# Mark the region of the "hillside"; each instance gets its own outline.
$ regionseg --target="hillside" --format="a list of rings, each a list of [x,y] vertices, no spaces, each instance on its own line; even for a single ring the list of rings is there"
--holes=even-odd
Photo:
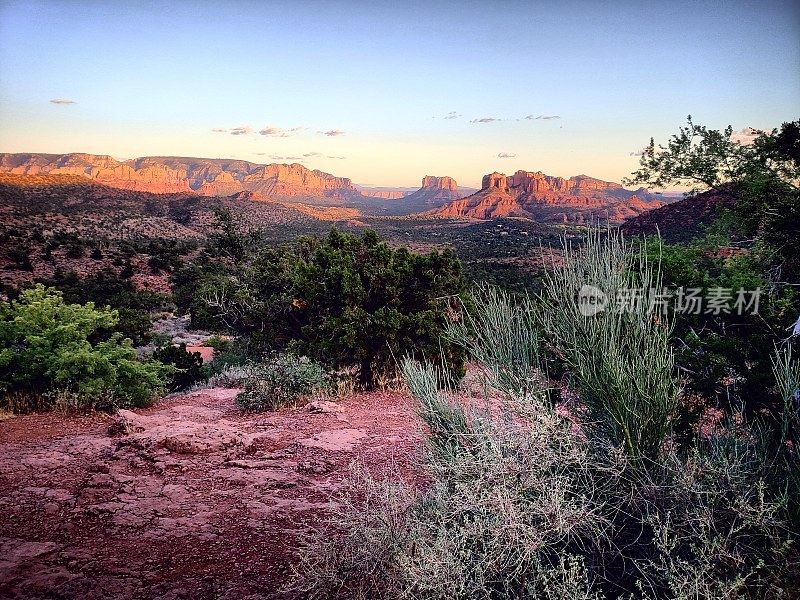
[[[542,221],[566,223],[581,223],[591,220],[608,220],[613,223],[619,223],[631,217],[664,205],[664,199],[643,188],[633,191],[625,189],[621,184],[600,180],[582,174],[568,179],[546,175],[540,172],[518,171],[511,176],[495,172],[484,176],[481,190],[470,196],[452,202],[429,213],[435,216],[450,218],[490,219],[501,217],[524,217]]]
[[[350,209],[311,207],[298,203],[288,206],[275,201],[259,200],[241,196],[227,197],[206,197],[191,193],[158,194],[110,187],[76,175],[20,175],[0,173],[0,283],[11,284],[51,277],[58,270],[75,271],[84,276],[105,269],[118,270],[129,264],[137,274],[150,273],[147,251],[131,256],[132,247],[141,249],[152,241],[162,244],[180,244],[187,248],[201,244],[216,227],[215,208],[228,208],[245,228],[268,231],[274,239],[289,239],[301,233],[323,232],[331,225],[326,220],[346,219],[352,216]],[[140,282],[144,287],[163,288],[163,278],[147,276]]]
[[[638,215],[626,221],[622,227],[623,231],[630,234],[654,234],[659,232],[667,242],[686,241],[702,233],[704,227],[711,224],[720,211],[732,205],[735,200],[733,196],[725,192],[709,191],[677,201],[646,213]]]

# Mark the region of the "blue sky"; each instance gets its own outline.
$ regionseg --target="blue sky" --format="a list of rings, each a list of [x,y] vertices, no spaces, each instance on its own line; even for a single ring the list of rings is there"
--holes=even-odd
[[[565,176],[581,173],[618,181],[636,166],[635,154],[652,136],[664,141],[691,113],[696,121],[712,126],[771,128],[800,115],[800,3],[794,2],[429,2],[158,2],[0,2],[0,151],[89,152],[124,158],[146,155],[233,157],[259,162],[298,162],[367,184],[413,186],[426,174],[454,176],[462,185],[477,185],[485,172],[524,169]]]

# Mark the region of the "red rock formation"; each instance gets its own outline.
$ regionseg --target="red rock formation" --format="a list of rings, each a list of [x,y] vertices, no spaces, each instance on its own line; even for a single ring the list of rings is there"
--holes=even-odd
[[[312,171],[299,164],[273,164],[265,165],[236,160],[170,157],[146,157],[123,161],[118,161],[109,156],[76,153],[63,155],[41,154],[17,154],[1,153],[0,158],[0,172],[35,175],[46,174],[80,175],[112,187],[158,193],[192,192],[210,196],[227,196],[243,191],[251,191],[266,197],[298,197],[348,199],[360,196],[348,178],[337,177],[320,171]]]
[[[581,222],[600,219],[618,223],[629,217],[657,207],[664,203],[644,188],[635,192],[627,190],[617,183],[608,182],[582,175],[566,179],[547,175],[540,172],[529,172],[520,170],[510,177],[496,171],[483,177],[482,190],[465,198],[452,202],[431,213],[437,216],[448,217],[463,217],[479,219],[514,216],[534,218],[538,220],[562,222]]]
[[[410,193],[409,192],[400,190],[386,190],[363,188],[360,191],[365,197],[386,200],[394,200],[402,198]]]
[[[452,194],[458,194],[458,187],[457,183],[453,178],[446,176],[441,177],[426,175],[422,181],[422,189],[431,189],[444,190],[448,191]]]
[[[394,214],[410,214],[430,210],[441,206],[458,199],[464,195],[459,189],[457,182],[453,178],[446,176],[440,177],[427,175],[423,178],[421,189],[407,195],[396,204]]]

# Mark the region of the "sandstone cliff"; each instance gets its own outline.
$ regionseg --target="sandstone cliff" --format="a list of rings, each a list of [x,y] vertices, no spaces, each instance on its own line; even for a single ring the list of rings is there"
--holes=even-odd
[[[0,172],[28,175],[78,175],[112,187],[157,193],[191,192],[208,196],[228,196],[246,191],[265,197],[292,198],[296,197],[346,199],[361,196],[349,179],[335,176],[316,170],[310,170],[299,164],[259,164],[238,160],[173,157],[145,157],[124,161],[118,161],[109,156],[78,153],[59,155],[52,154],[0,153]]]
[[[465,195],[459,188],[457,183],[453,178],[446,176],[439,177],[427,175],[423,178],[421,187],[416,191],[407,195],[399,201],[397,214],[409,214],[431,210],[442,206]]]
[[[661,206],[664,202],[656,195],[643,188],[634,191],[628,190],[618,183],[604,181],[583,175],[566,178],[550,176],[539,172],[520,171],[510,176],[496,172],[485,175],[482,181],[482,189],[473,195],[448,203],[430,214],[443,217],[462,217],[478,219],[489,219],[499,217],[525,217],[545,221],[581,223],[590,220],[607,220],[613,223],[619,223],[630,217]]]

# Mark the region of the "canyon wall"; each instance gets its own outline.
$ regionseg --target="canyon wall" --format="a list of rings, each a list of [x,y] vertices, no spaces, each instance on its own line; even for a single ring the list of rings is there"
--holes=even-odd
[[[320,197],[342,199],[361,196],[348,178],[339,177],[317,170],[311,170],[299,164],[259,164],[238,160],[173,157],[143,157],[120,162],[109,156],[78,153],[60,155],[52,154],[21,154],[1,153],[0,158],[0,172],[28,175],[79,175],[110,186],[125,189],[158,193],[192,192],[209,196],[227,196],[246,190],[265,197]]]

